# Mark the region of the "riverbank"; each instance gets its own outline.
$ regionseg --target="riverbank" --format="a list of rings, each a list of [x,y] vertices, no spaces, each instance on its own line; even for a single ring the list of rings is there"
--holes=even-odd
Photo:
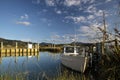
[[[62,48],[60,47],[40,47],[40,51],[41,51],[45,52],[43,51],[54,52],[52,53],[57,52],[62,52]]]

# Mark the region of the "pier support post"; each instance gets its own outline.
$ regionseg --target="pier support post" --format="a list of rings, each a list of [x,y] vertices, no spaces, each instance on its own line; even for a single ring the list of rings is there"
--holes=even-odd
[[[1,42],[1,49],[3,49],[3,42]]]
[[[37,45],[37,52],[39,52],[39,42]]]
[[[3,42],[1,42],[1,46],[0,55],[2,52],[3,46]]]
[[[18,43],[16,41],[16,50],[18,47]]]
[[[18,43],[16,41],[15,51],[15,55],[17,53]]]
[[[10,56],[12,56],[12,49],[10,47]]]

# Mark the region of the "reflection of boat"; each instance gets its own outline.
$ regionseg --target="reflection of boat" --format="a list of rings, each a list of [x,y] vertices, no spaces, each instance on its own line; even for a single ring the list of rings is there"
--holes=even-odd
[[[28,56],[28,58],[32,58],[32,56]]]
[[[64,48],[64,52],[61,56],[61,60],[63,65],[74,70],[84,73],[87,68],[88,63],[89,59],[85,51],[85,48],[81,49],[83,50],[79,52],[78,50],[81,50],[79,49],[78,48],[74,46],[74,47],[69,46],[65,46]]]

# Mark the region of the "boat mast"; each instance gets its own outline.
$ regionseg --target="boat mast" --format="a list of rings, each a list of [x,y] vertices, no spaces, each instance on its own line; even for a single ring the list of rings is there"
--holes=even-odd
[[[105,52],[104,47],[105,46],[106,34],[106,27],[105,14],[103,10],[103,24],[104,28],[103,31],[103,35],[102,48],[102,53],[104,56]]]
[[[74,38],[75,36],[74,40],[75,38],[74,43],[74,53],[76,53],[76,27],[74,27],[75,33]]]

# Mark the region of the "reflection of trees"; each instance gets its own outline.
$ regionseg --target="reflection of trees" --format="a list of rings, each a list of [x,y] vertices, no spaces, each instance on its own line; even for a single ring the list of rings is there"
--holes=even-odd
[[[48,53],[52,59],[56,60],[60,59],[59,58],[60,53]]]
[[[2,57],[0,55],[0,65],[2,62]]]

